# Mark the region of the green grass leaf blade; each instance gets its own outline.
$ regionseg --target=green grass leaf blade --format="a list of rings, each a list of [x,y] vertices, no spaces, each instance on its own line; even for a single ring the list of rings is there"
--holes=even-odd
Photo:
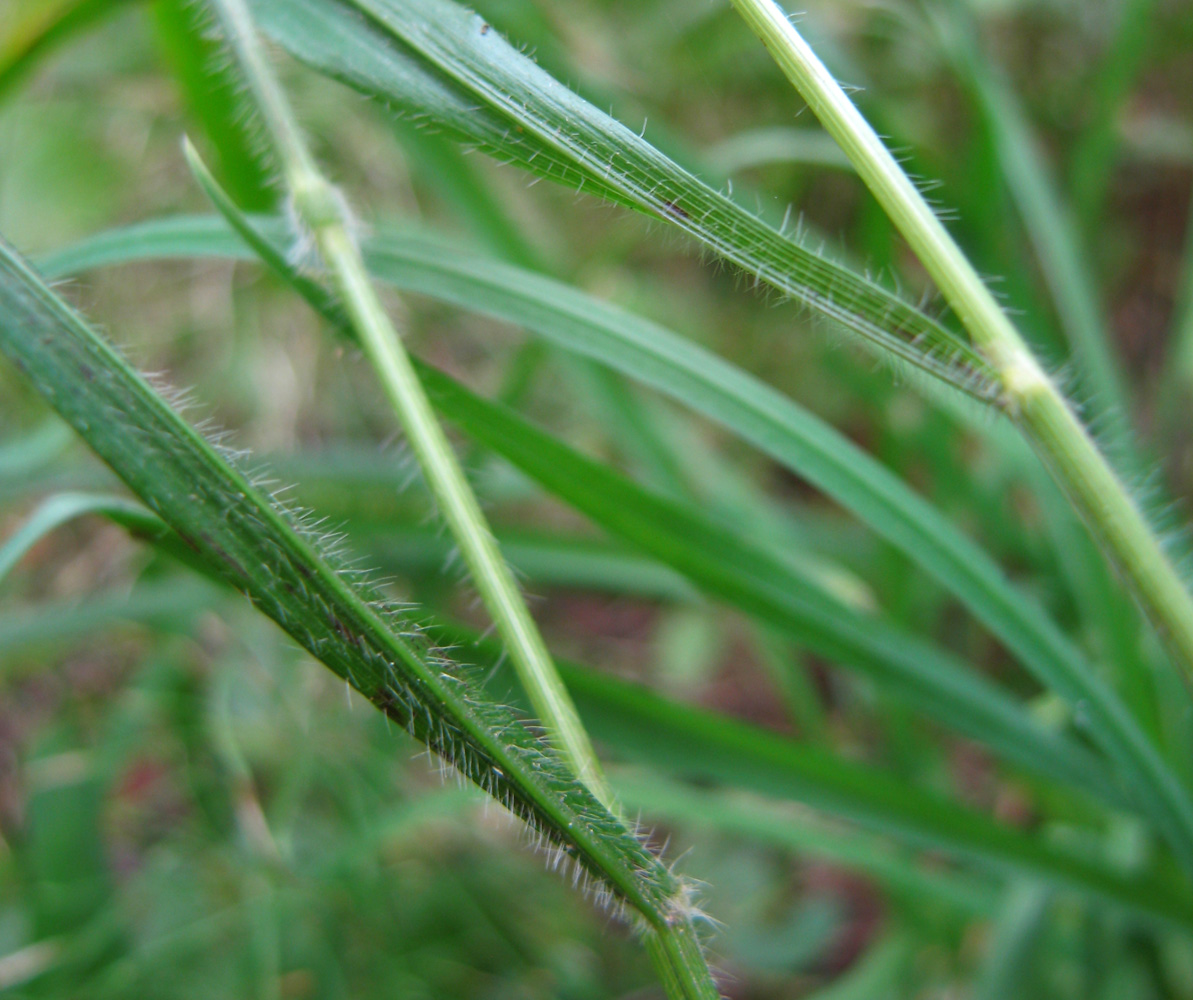
[[[1074,888],[1090,897],[1193,927],[1193,901],[1163,877],[1124,877],[1097,861],[1081,859],[1043,840],[1001,825],[983,815],[912,786],[889,774],[710,711],[673,702],[640,686],[562,661],[558,664],[592,734],[627,757],[702,783],[714,782],[776,798],[799,801],[921,847],[941,849],[958,859],[969,859],[997,871],[1039,877],[1053,885]]]
[[[218,157],[218,175],[240,204],[250,211],[267,211],[278,202],[278,194],[272,187],[270,174],[260,150],[261,140],[250,117],[245,114],[244,97],[239,91],[239,79],[224,62],[220,46],[210,36],[211,25],[205,11],[189,0],[154,0],[153,10],[159,42],[193,118],[197,120]]]
[[[1119,126],[1124,106],[1152,54],[1157,12],[1157,0],[1124,0],[1117,5],[1115,22],[1107,40],[1107,49],[1099,61],[1089,119],[1070,157],[1069,185],[1076,216],[1085,237],[1096,237],[1119,160]]]
[[[653,560],[637,554],[625,547],[587,538],[575,538],[544,533],[497,530],[498,540],[513,569],[536,587],[558,587],[691,603],[700,601],[698,592],[679,574]],[[374,536],[360,538],[386,567],[401,568],[406,572],[439,572],[452,555],[453,547],[441,534],[426,528],[387,525]]]
[[[894,932],[872,947],[845,972],[823,988],[807,995],[807,1000],[869,1000],[876,996],[899,996],[907,987],[914,965],[914,940],[906,933]]]
[[[422,644],[408,615],[385,620],[386,611],[358,584],[351,584],[316,553],[314,539],[297,534],[285,515],[202,439],[9,248],[0,242],[0,349],[121,478],[227,583],[247,594],[258,608],[366,698],[573,857],[616,901],[624,902],[641,914],[649,940],[652,927],[665,926],[683,887],[550,753],[506,712],[478,695],[467,673]]]
[[[196,613],[212,606],[223,592],[204,579],[196,577],[171,582],[170,587],[140,586],[128,594],[107,594],[80,600],[59,600],[28,605],[0,612],[0,653],[7,668],[15,661],[31,653],[83,640],[98,631],[131,624],[170,630],[183,627]]]
[[[630,809],[641,810],[645,819],[677,822],[750,838],[804,855],[827,859],[873,876],[893,888],[912,896],[939,900],[966,914],[990,915],[998,898],[989,882],[967,874],[928,870],[915,858],[870,833],[816,821],[804,808],[787,804],[781,805],[739,792],[704,789],[638,770],[611,775],[620,800]]]
[[[986,363],[968,342],[889,291],[785,237],[670,160],[635,133],[568,90],[507,43],[481,17],[444,0],[409,3],[402,0],[255,0],[253,7],[261,27],[299,57],[319,69],[421,119],[425,117],[458,138],[561,183],[583,189],[671,224],[765,283],[880,347],[885,356],[895,356],[980,398],[993,398]]]
[[[47,535],[68,522],[87,515],[95,514],[105,516],[137,535],[156,541],[170,534],[161,522],[140,505],[120,497],[72,493],[61,493],[46,499],[37,508],[0,547],[0,580],[4,579],[31,548]]]
[[[728,137],[706,151],[705,158],[709,166],[728,176],[744,170],[777,163],[794,163],[826,167],[852,173],[852,165],[836,143],[823,131],[809,127],[779,127],[754,129]]]
[[[787,564],[681,502],[648,492],[610,469],[588,459],[517,416],[466,391],[442,373],[424,366],[420,373],[438,410],[472,437],[503,456],[516,467],[610,533],[684,574],[703,590],[784,631],[802,645],[865,673],[892,693],[940,721],[992,747],[1004,757],[1114,800],[1120,798],[1097,764],[1073,744],[1033,722],[1024,709],[996,687],[938,649],[872,617],[854,612]]]
[[[1031,967],[1036,955],[1040,937],[1046,926],[1051,894],[1045,886],[1031,882],[1018,882],[1010,886],[975,987],[975,1000],[992,1000],[1021,995],[1028,991]]]
[[[964,10],[951,4],[948,11],[933,9],[934,18],[945,49],[992,134],[1003,175],[1022,219],[1070,347],[1079,366],[1079,382],[1089,400],[1090,408],[1101,416],[1105,434],[1119,459],[1126,461],[1133,455],[1127,391],[1099,305],[1099,295],[1088,264],[1083,258],[1078,231],[1063,209],[1063,198],[1048,173],[1031,127],[1008,82],[984,59]]]

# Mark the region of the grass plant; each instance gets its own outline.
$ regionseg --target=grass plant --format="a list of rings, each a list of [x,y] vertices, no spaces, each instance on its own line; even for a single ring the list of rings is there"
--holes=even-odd
[[[1193,24],[1149,1],[1107,5],[1105,64],[1068,163],[1052,164],[1021,80],[990,57],[984,27],[1008,15],[930,0],[795,22],[772,0],[718,6],[484,3],[477,13],[451,0],[90,0],[6,9],[0,53],[0,224],[0,351],[7,359],[0,495],[12,511],[0,540],[1,746],[20,778],[0,788],[0,988],[21,996],[174,996],[196,988],[231,996],[616,996],[647,988],[673,996],[1190,996],[1193,922],[1193,604],[1159,500],[1188,493],[1172,418],[1187,387],[1192,243],[1173,239],[1171,373],[1129,368],[1104,277],[1118,262],[1094,237],[1124,213],[1106,171],[1130,158],[1118,134],[1148,55],[1175,60],[1155,17],[1193,44]],[[22,113],[73,79],[67,54],[91,43],[83,78],[110,59],[150,82],[144,147],[166,178],[125,160],[152,206],[69,215],[69,184],[101,184],[57,159],[53,216],[9,192],[62,137]],[[604,915],[531,867],[477,796],[511,812],[549,868],[567,870]],[[676,87],[642,125],[615,69]],[[444,788],[401,750],[422,746],[465,783]],[[940,173],[959,211],[946,225],[919,178]],[[922,123],[959,113],[965,158]],[[872,84],[855,105],[829,68]],[[194,399],[235,431],[186,417]],[[399,427],[410,458],[379,448]],[[648,623],[619,640],[618,614]],[[844,251],[823,236],[849,219]],[[167,337],[190,287],[189,320]],[[980,274],[1007,274],[1001,300]],[[803,101],[817,122],[787,127]],[[127,356],[168,371],[142,376]]]

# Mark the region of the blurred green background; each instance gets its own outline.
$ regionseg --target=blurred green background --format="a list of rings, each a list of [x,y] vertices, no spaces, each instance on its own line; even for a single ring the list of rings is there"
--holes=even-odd
[[[590,907],[531,850],[514,822],[453,780],[250,609],[107,524],[86,519],[45,538],[0,586],[0,993],[28,997],[643,997],[660,995],[629,932]],[[974,431],[790,305],[766,300],[647,221],[462,152],[284,59],[278,61],[317,153],[368,222],[419,223],[504,259],[542,270],[661,322],[755,372],[846,432],[948,512],[1060,621],[1090,642],[1031,493]],[[710,944],[730,997],[1193,997],[1193,955],[1038,891],[969,877],[928,892],[906,874],[955,875],[942,861],[901,865],[902,853],[793,805],[778,807],[711,790],[668,798],[661,774],[644,759],[614,769],[626,800],[704,889],[704,908],[720,925]],[[1123,367],[1134,410],[1172,495],[1187,497],[1193,474],[1187,400],[1193,377],[1193,258],[1186,233],[1193,165],[1193,6],[1185,0],[986,0],[939,16],[974,37],[1026,124]],[[306,308],[254,266],[180,262],[128,265],[72,283],[66,290],[142,367],[192,391],[195,418],[210,417],[337,527],[404,599],[483,625],[365,364],[324,337]],[[181,0],[0,0],[0,233],[31,255],[114,225],[207,208],[179,153],[182,134],[192,135],[244,207],[269,211],[276,200],[210,39]],[[868,762],[1030,828],[1041,792],[870,688],[700,597],[680,578],[610,543],[487,454],[463,451],[554,652]],[[684,163],[774,220],[800,221],[825,248],[920,297],[927,282],[886,220],[727,3],[707,0],[479,0],[485,17],[554,73]],[[1037,691],[1000,648],[901,556],[795,479],[668,403],[501,325],[410,295],[397,308],[410,343],[424,356],[653,487],[693,497],[773,545],[794,543],[854,601],[941,642],[1028,697]],[[801,25],[868,114],[957,217],[951,228],[1049,356],[1063,366],[1064,315],[1054,308],[1038,224],[1015,187],[1005,137],[980,110],[968,56],[948,47],[919,3],[815,0]],[[7,366],[0,368],[0,540],[52,491],[109,484],[107,475]],[[1109,842],[1130,857],[1129,825]]]

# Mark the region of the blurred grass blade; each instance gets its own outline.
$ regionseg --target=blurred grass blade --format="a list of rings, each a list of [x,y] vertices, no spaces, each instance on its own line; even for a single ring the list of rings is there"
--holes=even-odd
[[[0,42],[0,98],[57,45],[129,0],[38,0],[32,3],[20,3],[7,6]]]
[[[1169,919],[1185,927],[1193,927],[1193,901],[1168,876],[1120,875],[1098,860],[1080,858],[1037,837],[1003,826],[968,808],[908,784],[904,779],[710,711],[674,702],[634,684],[562,661],[558,664],[592,735],[625,756],[702,784],[712,782],[781,799],[798,801],[893,836],[910,845],[943,850],[954,858],[970,860],[1000,872],[1033,875],[1053,885],[1075,889],[1092,899],[1112,902],[1138,914]],[[458,630],[444,633],[459,637]]]
[[[34,941],[55,940],[59,943],[102,920],[111,909],[116,891],[115,878],[106,858],[102,833],[104,808],[110,794],[110,780],[84,746],[83,739],[73,723],[63,720],[52,727],[25,765],[24,774],[27,787],[22,837],[15,838],[11,860],[22,873],[21,883],[30,886],[29,911],[32,918],[30,930]]]
[[[51,465],[60,458],[74,439],[73,431],[57,419],[52,417],[36,429],[21,437],[4,441],[0,446],[0,486],[27,486],[30,478]]]
[[[442,136],[403,121],[396,121],[395,126],[403,154],[409,159],[417,177],[442,199],[488,251],[498,258],[532,270],[547,271],[549,259],[558,267],[559,261],[548,257],[537,244],[544,236],[538,231],[535,243],[523,233],[507,205],[490,187],[477,163],[457,144]],[[536,226],[546,227],[549,223],[536,221]]]
[[[877,618],[859,614],[799,574],[793,567],[706,517],[696,508],[647,491],[614,471],[587,458],[513,414],[470,393],[438,371],[426,367],[421,372],[436,408],[462,429],[609,532],[684,574],[703,590],[784,631],[799,644],[866,674],[884,689],[941,722],[989,746],[1006,759],[1077,786],[1111,802],[1121,801],[1121,794],[1085,751],[1035,722],[1021,704],[947,654]]]
[[[0,990],[9,991],[38,977],[53,966],[62,951],[62,942],[56,938],[36,942],[18,950],[0,956]]]
[[[444,0],[254,0],[253,8],[262,27],[298,57],[393,106],[445,129],[452,135],[543,176],[627,206],[674,225],[757,278],[877,346],[882,357],[896,357],[982,399],[992,398],[995,391],[986,362],[964,339],[882,287],[796,243],[697,179],[632,131],[574,94],[511,46],[479,16]]]
[[[260,149],[262,140],[255,132],[255,122],[246,112],[245,100],[239,90],[240,82],[225,61],[221,46],[210,37],[211,23],[203,8],[190,0],[154,0],[152,7],[160,45],[186,100],[187,109],[199,123],[216,154],[218,176],[240,204],[250,211],[265,211],[274,206],[278,199]]]
[[[641,915],[648,942],[655,926],[666,925],[684,893],[683,885],[569,774],[556,757],[503,709],[479,695],[468,673],[425,644],[407,612],[389,606],[380,595],[337,571],[317,550],[318,538],[295,530],[284,512],[227,463],[197,434],[6,245],[0,242],[0,349],[105,461],[224,581],[247,594],[258,608],[367,699],[539,831],[548,843],[575,860],[613,904],[627,904]]]
[[[49,497],[39,505],[0,547],[0,582],[8,575],[28,551],[44,537],[72,520],[89,515],[101,516],[122,528],[135,538],[152,544],[183,564],[201,572],[207,572],[209,567],[202,558],[159,518],[140,504],[124,497],[102,494],[63,492]]]
[[[196,614],[214,605],[222,592],[203,578],[171,580],[169,586],[145,585],[134,588],[130,594],[110,594],[86,599],[43,602],[0,612],[0,663],[9,668],[21,657],[36,651],[82,640],[96,631],[129,624],[151,626],[165,631],[184,630]]]
[[[727,176],[746,170],[772,164],[787,163],[826,167],[852,173],[852,165],[835,141],[820,129],[805,126],[760,128],[730,136],[704,152],[704,157],[709,166]]]
[[[875,877],[893,889],[913,896],[942,901],[966,914],[990,915],[996,907],[998,896],[991,884],[968,873],[928,868],[921,859],[868,832],[846,828],[842,823],[827,824],[801,805],[772,803],[754,795],[696,787],[636,770],[611,776],[619,798],[630,809],[640,811],[646,821],[661,820],[745,837],[796,853],[829,860]]]
[[[70,521],[91,514],[104,515],[137,535],[156,541],[170,534],[161,522],[140,505],[119,497],[85,494],[61,493],[46,499],[37,508],[0,547],[0,580],[4,579],[31,548],[47,535]]]
[[[1121,701],[1036,605],[1017,593],[982,550],[949,527],[943,516],[847,439],[769,387],[665,329],[550,280],[442,247],[433,241],[410,236],[380,238],[367,254],[376,275],[399,285],[516,322],[664,392],[722,424],[818,486],[902,550],[966,603],[1045,685],[1065,698],[1117,765],[1137,804],[1187,857],[1193,857],[1193,808],[1184,789]],[[458,386],[436,402],[443,408],[454,398],[470,432],[577,507],[581,489],[589,499],[579,507],[609,530],[685,573],[705,589],[809,640],[823,642],[826,654],[898,680],[917,705],[1022,763],[1059,762],[1053,753],[1036,754],[1048,740],[1028,739],[1022,712],[993,689],[917,642],[867,619],[863,629],[842,610],[807,607],[806,592],[777,559],[754,552],[746,558],[755,568],[733,577],[708,553],[725,553],[728,535],[695,512],[690,518],[642,491],[510,414],[502,414],[483,401],[458,395]],[[222,249],[213,224],[183,218],[99,236],[46,262],[53,275],[120,260],[199,253],[243,254],[227,232]],[[228,216],[245,239],[333,322],[344,325],[326,290],[288,265],[278,249],[243,217]],[[1089,769],[1061,764],[1061,772],[1088,787]],[[584,485],[598,482],[623,500],[614,504]],[[683,540],[704,537],[704,550]],[[429,372],[436,385],[446,385],[441,375]],[[1095,777],[1094,787],[1113,791]]]
[[[1099,295],[1087,262],[1083,258],[1079,233],[1063,209],[1063,200],[1054,181],[1048,174],[1039,147],[1024,114],[1009,85],[979,52],[976,35],[962,4],[930,2],[928,7],[949,58],[987,123],[1004,177],[1023,221],[1069,345],[1077,362],[1079,385],[1118,461],[1129,462],[1134,457],[1128,395],[1106,325],[1098,307]]]
[[[514,570],[536,587],[556,587],[700,604],[700,596],[684,577],[652,559],[639,555],[626,547],[591,538],[563,536],[553,533],[511,531],[498,529],[499,544]],[[453,546],[442,534],[426,527],[404,527],[388,524],[373,536],[361,536],[362,543],[388,568],[432,574],[440,572],[453,553]]]
[[[1096,68],[1089,119],[1070,157],[1070,189],[1076,217],[1085,238],[1098,238],[1108,193],[1115,179],[1120,149],[1120,117],[1132,89],[1151,56],[1150,48],[1158,5],[1156,0],[1119,0],[1106,43],[1108,49]]]
[[[900,997],[906,994],[915,959],[914,941],[909,934],[894,932],[871,947],[842,974],[824,988],[807,994],[806,1000],[873,1000],[877,997]]]
[[[1171,419],[1179,422],[1178,426],[1184,427],[1187,414],[1184,407],[1184,400],[1189,392],[1193,391],[1193,215],[1189,215],[1186,224],[1177,298],[1174,307],[1167,359],[1166,396],[1167,408],[1175,413]]]
[[[1052,895],[1048,888],[1037,883],[1020,881],[1010,886],[976,983],[974,993],[975,1000],[1004,1000],[1030,993],[1030,972],[1046,923]]]

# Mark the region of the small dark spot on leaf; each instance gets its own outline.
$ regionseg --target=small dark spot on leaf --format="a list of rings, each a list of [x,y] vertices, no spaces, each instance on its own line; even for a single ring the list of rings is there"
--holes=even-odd
[[[491,27],[488,23],[483,23],[480,29],[480,35],[486,35],[490,31]]]
[[[197,542],[185,532],[176,530],[176,533],[182,541],[190,548],[199,554],[203,551]]]
[[[200,537],[207,550],[221,559],[231,571],[233,578],[239,581],[247,579],[248,575],[244,569],[235,559],[206,532],[201,532]]]
[[[359,649],[363,649],[364,643],[360,636],[342,622],[334,612],[329,612],[332,625],[337,634],[344,640]]]
[[[666,212],[676,218],[682,219],[686,220],[690,218],[689,214],[680,206],[676,200],[672,200],[666,202],[663,206]]]

